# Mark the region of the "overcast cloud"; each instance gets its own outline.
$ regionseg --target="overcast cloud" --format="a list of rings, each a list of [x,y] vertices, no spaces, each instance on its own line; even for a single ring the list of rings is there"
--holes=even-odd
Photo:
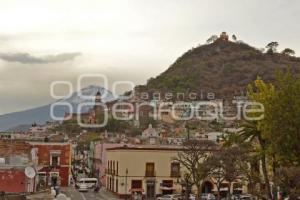
[[[80,55],[80,53],[64,53],[55,55],[51,55],[41,56],[40,57],[31,55],[28,53],[0,53],[0,59],[10,62],[17,62],[27,64],[39,64],[63,62],[65,61],[72,60],[76,57]]]
[[[79,75],[85,73],[100,73],[108,76],[110,83],[116,80],[129,80],[137,84],[143,84],[151,77],[156,76],[165,70],[180,56],[189,49],[205,42],[211,35],[226,31],[230,35],[235,34],[241,40],[256,47],[261,48],[271,41],[279,41],[279,51],[287,47],[295,50],[298,56],[300,52],[299,40],[300,36],[300,0],[294,0],[188,0],[152,0],[77,0],[53,0],[49,1],[31,0],[24,1],[14,0],[2,0],[0,10],[0,114],[21,110],[46,104],[52,101],[49,90],[51,82],[55,80],[64,80],[71,81],[76,89],[76,80]]]

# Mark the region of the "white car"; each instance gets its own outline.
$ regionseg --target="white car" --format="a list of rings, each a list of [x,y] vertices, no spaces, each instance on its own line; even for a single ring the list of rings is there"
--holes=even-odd
[[[216,200],[216,199],[215,195],[214,195],[210,193],[203,193],[201,196],[201,200]]]
[[[196,195],[192,194],[190,194],[189,199],[190,200],[195,200],[196,199]]]
[[[80,184],[79,186],[79,190],[78,188],[79,192],[87,192],[88,190],[88,185],[86,184]]]

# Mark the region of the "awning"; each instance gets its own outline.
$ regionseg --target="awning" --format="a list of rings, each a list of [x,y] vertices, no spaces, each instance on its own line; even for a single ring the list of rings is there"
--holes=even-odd
[[[132,188],[128,191],[131,192],[144,192],[144,189],[142,188]]]
[[[226,187],[222,188],[221,187],[220,191],[228,191],[228,188]],[[218,190],[217,189],[213,189],[212,191],[217,192]]]
[[[160,187],[161,190],[173,190],[175,188],[171,187]]]

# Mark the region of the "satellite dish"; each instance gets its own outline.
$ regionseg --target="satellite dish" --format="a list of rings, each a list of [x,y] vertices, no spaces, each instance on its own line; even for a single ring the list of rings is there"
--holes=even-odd
[[[29,178],[34,178],[36,176],[36,172],[33,167],[26,167],[25,170],[25,175]]]

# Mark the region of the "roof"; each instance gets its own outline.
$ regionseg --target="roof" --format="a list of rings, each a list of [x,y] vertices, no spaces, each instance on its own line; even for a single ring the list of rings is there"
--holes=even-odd
[[[32,146],[28,143],[24,141],[10,141],[0,140],[0,154],[1,156],[12,155],[25,154],[29,154],[32,148]]]
[[[129,146],[125,145],[124,146],[109,148],[107,148],[107,151],[111,151],[118,150],[122,151],[131,150],[145,150],[143,151],[152,150],[156,150],[173,151],[183,151],[185,149],[184,146],[174,145],[133,145]],[[218,148],[212,148],[210,149],[202,149],[205,151],[218,151]]]
[[[49,141],[51,142],[28,142],[32,145],[38,145],[53,146],[61,146],[70,145],[70,142],[53,142]]]
[[[157,131],[152,127],[152,124],[149,124],[148,128],[145,130],[144,130],[142,134],[146,136],[146,135],[149,136],[156,136],[157,135]]]
[[[107,149],[108,151],[113,150],[165,150],[178,151],[183,150],[183,148],[182,146],[166,145],[134,145],[130,146],[124,145],[124,146],[109,148]]]

